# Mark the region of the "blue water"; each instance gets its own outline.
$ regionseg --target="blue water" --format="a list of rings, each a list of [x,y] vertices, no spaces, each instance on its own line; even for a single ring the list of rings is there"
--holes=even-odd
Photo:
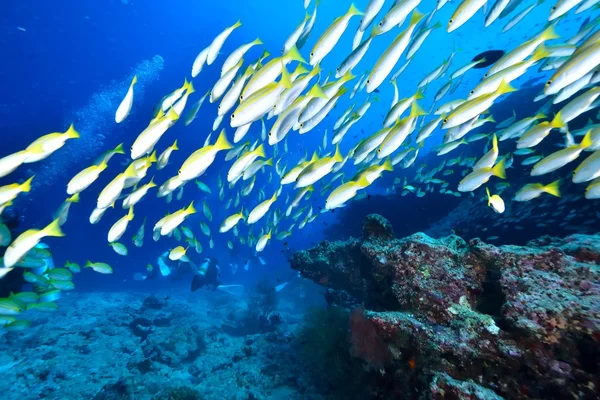
[[[42,134],[65,131],[72,122],[81,134],[43,162],[24,165],[0,181],[0,186],[35,176],[32,193],[19,196],[12,211],[19,223],[14,232],[46,226],[66,196],[65,187],[72,176],[92,163],[98,155],[122,142],[127,152],[137,135],[146,127],[159,100],[190,78],[191,66],[197,54],[212,42],[213,37],[239,19],[244,24],[227,39],[214,65],[206,66],[193,82],[196,91],[188,100],[186,111],[219,79],[221,63],[237,47],[258,37],[265,43],[248,51],[242,71],[267,48],[272,56],[279,56],[285,40],[305,16],[302,0],[218,1],[173,0],[42,1],[26,0],[4,5],[0,19],[2,98],[0,102],[0,157],[21,150]],[[107,211],[100,223],[90,226],[88,219],[101,189],[129,163],[128,155],[116,155],[94,185],[82,193],[80,203],[72,205],[67,224],[63,227],[66,237],[46,239],[58,267],[68,260],[84,265],[87,260],[110,263],[113,275],[100,275],[88,268],[74,277],[75,293],[110,291],[115,292],[169,290],[188,292],[191,273],[177,281],[160,276],[144,281],[133,281],[134,273],[145,273],[148,263],[155,267],[158,256],[182,243],[163,236],[157,243],[152,240],[152,226],[168,212],[176,211],[194,201],[198,212],[183,223],[194,231],[204,250],[199,256],[190,247],[188,255],[199,263],[204,256],[216,259],[221,268],[221,283],[251,287],[264,279],[272,285],[290,281],[289,291],[306,284],[287,263],[294,251],[306,249],[326,239],[358,235],[363,215],[380,212],[392,220],[402,236],[426,229],[444,215],[430,212],[434,207],[444,214],[460,204],[460,200],[444,197],[396,197],[392,207],[362,200],[354,216],[343,210],[323,214],[302,230],[295,228],[292,236],[280,241],[273,238],[259,259],[253,247],[241,244],[231,231],[221,235],[217,229],[225,218],[242,208],[247,212],[259,203],[257,196],[260,188],[268,199],[279,187],[275,169],[267,167],[257,178],[252,195],[242,198],[240,206],[225,210],[224,203],[249,181],[240,182],[220,201],[218,197],[217,176],[225,181],[230,162],[224,162],[223,151],[200,180],[212,188],[212,196],[201,193],[192,181],[185,186],[183,198],[167,204],[164,198],[155,198],[155,188],[135,208],[135,217],[121,241],[130,250],[127,258],[116,254],[107,244],[106,235],[113,223],[126,214],[119,205]],[[553,0],[549,0],[538,6],[510,32],[500,33],[509,16],[484,29],[482,11],[455,32],[447,34],[446,23],[460,2],[451,2],[435,14],[432,21],[441,21],[442,27],[432,32],[398,82],[400,98],[413,95],[421,78],[456,53],[446,77],[427,86],[422,106],[428,110],[434,95],[452,73],[481,52],[494,49],[511,50],[544,28]],[[185,127],[182,120],[168,130],[156,147],[159,154],[177,138],[180,150],[173,153],[165,170],[147,172],[159,185],[175,174],[185,159],[202,145],[211,132],[217,105],[206,100],[191,126]],[[334,121],[354,101],[357,109],[368,97],[364,90],[351,100],[346,94],[326,120],[304,136],[292,131],[287,136],[288,153],[284,153],[281,141],[278,155],[289,168],[321,146],[325,129],[331,142]],[[379,128],[392,103],[392,85],[386,80],[375,95],[379,99],[345,137],[340,147],[343,154]],[[534,68],[512,84],[523,89],[507,106],[496,105],[493,114],[498,122],[510,117],[515,108],[519,119],[533,114],[541,104],[531,105],[532,85],[523,85],[534,77],[543,83],[549,75]],[[315,42],[334,19],[347,11],[350,2],[325,0],[319,5],[316,26],[301,52],[306,59]],[[321,81],[348,55],[360,17],[354,17],[341,40],[323,61]],[[352,72],[358,77],[370,69],[400,30],[396,29],[374,40],[364,59]],[[114,112],[127,90],[133,74],[139,76],[132,110],[125,123],[114,124]],[[414,178],[415,168],[387,173],[367,190],[370,196],[387,196],[395,178]],[[557,31],[564,39],[576,34],[585,18],[598,16],[597,9],[576,15],[572,12],[558,24]],[[439,103],[466,97],[487,69],[467,71],[458,89]],[[444,136],[439,128],[425,144],[415,165],[437,166],[440,159],[429,152]],[[478,141],[449,156],[480,156],[487,141]],[[310,199],[300,206],[311,204],[315,213],[320,213],[326,197],[320,196],[321,182]],[[147,217],[144,245],[137,249],[130,240]],[[288,185],[273,208],[285,213],[284,199],[296,192]],[[210,250],[208,238],[199,231],[201,220],[210,226],[215,247]],[[260,122],[255,122],[244,141],[260,139]],[[543,234],[565,234],[551,227],[523,236],[524,240]],[[214,219],[209,223],[201,212],[204,200],[210,206]],[[417,8],[424,13],[434,9],[434,0],[424,0]],[[321,289],[310,285],[311,302],[321,300]],[[356,171],[350,160],[344,168],[347,181]],[[251,230],[256,238],[271,214]],[[249,226],[239,223],[240,236],[248,238]],[[287,230],[292,222],[282,218],[278,230]],[[223,124],[231,141],[233,134],[226,117]],[[387,1],[375,22],[379,21],[392,2]],[[356,6],[363,11],[368,1],[356,0]],[[468,235],[485,237],[493,234],[479,231]],[[520,241],[517,237],[504,236],[502,242]],[[265,143],[268,157],[273,156],[273,149]],[[227,240],[233,241],[234,250],[227,248]],[[394,71],[406,62],[403,56]],[[351,91],[356,79],[346,85]],[[481,188],[476,198],[485,198]],[[268,130],[275,119],[266,122]],[[334,151],[330,142],[326,151]],[[457,183],[457,176],[447,180]]]

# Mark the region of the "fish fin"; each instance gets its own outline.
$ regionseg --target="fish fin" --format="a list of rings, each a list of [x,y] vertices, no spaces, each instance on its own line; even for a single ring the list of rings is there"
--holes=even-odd
[[[220,150],[228,150],[233,148],[233,145],[227,140],[225,129],[223,128],[219,135],[219,136],[214,146]]]
[[[283,85],[284,88],[288,89],[292,87],[292,83],[291,81],[289,72],[288,72],[284,62],[282,62],[282,75],[279,84]]]
[[[493,175],[498,177],[502,179],[506,179],[505,163],[506,161],[507,160],[503,159],[495,165],[492,169],[491,171]]]
[[[266,157],[265,153],[264,146],[262,143],[254,152],[257,156],[264,158]]]
[[[315,83],[308,93],[308,95],[312,97],[316,97],[326,99],[328,99],[327,95],[324,92],[321,87],[318,83]]]
[[[544,41],[561,38],[560,37],[555,31],[554,28],[554,24],[549,25],[540,36],[540,38]]]
[[[502,80],[496,92],[498,94],[505,94],[513,92],[517,90],[513,87],[509,83],[504,80]]]
[[[357,15],[364,15],[364,13],[357,9],[355,5],[352,3],[346,15],[354,16]]]
[[[564,128],[567,126],[562,119],[562,115],[560,111],[554,116],[554,117],[552,121],[551,122],[551,126],[554,128]]]
[[[123,142],[116,147],[115,148],[112,152],[116,154],[125,154],[125,152],[123,146]]]
[[[557,180],[545,186],[541,189],[545,192],[554,196],[559,197],[561,196],[560,189],[560,180]]]
[[[297,47],[294,45],[285,55],[283,58],[288,58],[294,61],[295,61],[299,62],[303,64],[307,64],[306,60],[303,57],[300,53]]]
[[[370,183],[366,178],[365,176],[361,176],[355,183],[357,185],[361,188],[365,188],[369,186],[370,184]]]
[[[45,236],[60,237],[65,236],[60,227],[59,220],[60,219],[56,219],[53,221],[47,226],[43,229],[41,233]]]
[[[71,124],[67,131],[63,134],[69,138],[79,138],[80,136],[80,135],[77,130],[76,131],[73,124]]]
[[[390,172],[394,170],[393,165],[390,158],[388,156],[385,161],[383,165],[383,170],[387,171],[391,171]]]
[[[197,212],[195,208],[194,207],[193,201],[192,201],[189,206],[185,209],[185,211],[188,215],[193,214],[195,214]]]
[[[156,150],[154,150],[147,159],[148,162],[153,163],[157,162]]]
[[[419,23],[425,16],[426,15],[420,12],[415,8],[412,14],[410,21],[410,25],[415,25]]]
[[[415,118],[419,116],[423,116],[429,114],[421,108],[417,103],[418,102],[414,101],[411,106],[411,110],[409,118]]]
[[[338,163],[343,161],[343,157],[341,153],[339,148],[339,144],[337,145],[336,146],[336,150],[334,155],[333,158],[334,161],[338,162]]]
[[[550,51],[548,51],[546,47],[542,44],[537,47],[533,54],[531,58],[532,61],[538,61],[543,59],[551,55]]]
[[[67,198],[66,202],[73,203],[78,203],[80,199],[79,193],[77,193],[72,196],[68,198]]]
[[[31,188],[31,184],[34,177],[35,176],[32,176],[20,185],[20,190],[25,193],[30,192]]]
[[[579,145],[579,146],[581,149],[585,149],[593,145],[592,135],[591,137],[592,130],[590,129],[585,135]]]

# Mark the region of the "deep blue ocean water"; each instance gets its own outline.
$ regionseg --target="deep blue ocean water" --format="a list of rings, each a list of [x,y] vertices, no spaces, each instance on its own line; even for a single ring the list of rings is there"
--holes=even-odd
[[[196,91],[189,99],[187,108],[208,91],[220,76],[220,67],[226,56],[240,45],[258,37],[265,43],[248,51],[243,69],[266,49],[274,56],[280,55],[284,41],[305,16],[302,0],[220,1],[179,0],[23,1],[4,4],[0,21],[2,97],[0,101],[0,157],[18,151],[43,134],[65,131],[72,122],[81,134],[81,138],[70,142],[43,162],[25,165],[0,181],[0,186],[35,176],[32,192],[16,199],[14,210],[19,224],[15,231],[44,227],[65,198],[65,187],[70,178],[107,150],[123,142],[126,151],[151,118],[157,102],[189,78],[194,58],[220,32],[240,19],[243,25],[228,38],[214,64],[206,67],[193,82]],[[205,195],[191,182],[185,186],[183,198],[167,204],[164,199],[157,199],[153,190],[135,209],[135,217],[121,241],[130,250],[127,258],[116,254],[107,244],[106,234],[114,222],[125,214],[120,205],[107,211],[100,223],[90,226],[88,219],[100,190],[127,165],[128,155],[116,155],[95,184],[82,193],[80,203],[72,205],[67,224],[63,227],[66,237],[47,239],[58,267],[68,260],[84,265],[87,260],[105,262],[113,266],[113,275],[100,275],[87,268],[75,276],[76,292],[178,289],[187,292],[191,274],[176,282],[162,277],[149,281],[133,281],[134,273],[143,273],[160,255],[179,244],[175,239],[164,237],[154,243],[151,228],[158,219],[194,201],[198,212],[183,224],[193,229],[204,250],[199,256],[190,248],[191,259],[216,258],[221,268],[221,283],[250,286],[265,279],[273,285],[289,281],[291,291],[300,277],[287,264],[292,252],[314,246],[322,240],[360,234],[356,229],[339,225],[342,211],[322,214],[311,224],[282,241],[272,239],[259,260],[253,248],[241,245],[232,233],[220,234],[217,227],[237,208],[224,209],[224,202],[246,183],[239,184],[221,202],[218,198],[217,175],[224,179],[230,163],[223,160],[223,152],[200,180],[212,188],[212,195]],[[544,29],[553,0],[546,0],[507,33],[500,33],[509,16],[484,29],[482,11],[455,32],[446,33],[446,23],[460,2],[452,1],[434,15],[433,22],[441,21],[442,27],[433,31],[398,81],[400,98],[412,95],[420,79],[454,54],[450,74],[483,51],[497,49],[508,51]],[[216,115],[216,105],[206,101],[191,126],[178,123],[163,136],[157,147],[159,154],[177,138],[180,150],[173,153],[166,169],[147,173],[159,184],[175,174],[183,161],[206,141]],[[442,196],[424,199],[400,197],[391,209],[376,202],[362,203],[359,223],[365,213],[379,213],[406,221],[406,235],[425,228],[431,221],[431,208],[446,208],[456,200]],[[325,121],[304,136],[292,131],[287,138],[289,152],[283,153],[283,142],[279,144],[279,155],[290,167],[320,146],[326,129],[330,141],[334,121],[354,101],[358,108],[368,97],[364,90],[351,100],[345,95]],[[380,98],[346,136],[341,146],[343,154],[378,129],[392,102],[392,85],[385,81],[374,96]],[[534,114],[541,104],[532,105],[531,78],[542,84],[549,75],[534,68],[512,84],[522,90],[511,96],[510,105],[495,104],[493,115],[498,122],[510,117],[515,109],[519,118]],[[351,2],[323,0],[319,6],[316,25],[301,53],[306,59],[317,39],[335,18],[346,12]],[[324,77],[348,55],[360,17],[353,17],[345,34],[321,65]],[[259,187],[268,199],[279,187],[274,167],[258,175],[254,192],[239,203],[246,211],[256,206]],[[370,69],[400,30],[376,38],[363,60],[353,71],[357,78]],[[132,111],[124,123],[114,124],[114,113],[135,73],[138,77]],[[571,12],[555,29],[565,39],[575,34],[587,17],[598,17],[597,9],[576,15]],[[369,196],[386,196],[395,178],[414,177],[416,168],[386,174],[368,189]],[[441,102],[462,98],[481,80],[486,68],[468,71],[456,91]],[[426,163],[432,168],[439,163],[430,151],[444,136],[439,128],[425,144],[415,165]],[[438,79],[427,87],[422,106],[428,110],[434,95],[447,79]],[[147,218],[144,246],[138,249],[130,241],[143,220]],[[324,203],[320,182],[309,203],[317,214]],[[464,153],[481,156],[486,140],[467,145]],[[198,225],[202,220],[210,226],[215,247],[209,249],[209,238],[202,234]],[[295,193],[291,187],[285,187],[276,208],[285,213],[284,197]],[[214,219],[209,224],[201,212],[203,200],[210,206]],[[247,137],[253,141],[260,137],[260,123],[254,123]],[[424,13],[433,10],[435,1],[425,0],[417,7]],[[344,170],[349,180],[356,171],[349,161]],[[239,224],[240,236],[248,236],[248,226]],[[356,0],[355,5],[363,11],[368,1]],[[321,299],[321,291],[314,286],[311,296]],[[280,230],[289,228],[290,220],[280,221]],[[233,132],[225,119],[224,125],[231,140]],[[376,23],[393,2],[387,1]],[[478,237],[493,236],[491,232],[479,232]],[[476,195],[479,200],[485,197],[481,188]],[[227,240],[233,241],[234,250],[227,248]],[[517,12],[533,2],[523,2]],[[267,144],[267,158],[274,152]],[[511,243],[511,237],[503,237],[502,242]],[[503,218],[490,211],[490,218]],[[394,71],[406,61],[403,56]],[[552,226],[542,233],[553,234]],[[249,259],[249,271],[242,268]],[[229,265],[239,266],[234,273]],[[350,91],[356,79],[347,85]],[[274,180],[266,182],[270,172]]]

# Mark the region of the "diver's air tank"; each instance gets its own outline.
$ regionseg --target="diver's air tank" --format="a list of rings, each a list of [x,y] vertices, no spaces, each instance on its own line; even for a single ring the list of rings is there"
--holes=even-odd
[[[205,258],[203,262],[198,269],[198,275],[202,276],[204,277],[210,265],[211,261],[211,259],[209,258]]]

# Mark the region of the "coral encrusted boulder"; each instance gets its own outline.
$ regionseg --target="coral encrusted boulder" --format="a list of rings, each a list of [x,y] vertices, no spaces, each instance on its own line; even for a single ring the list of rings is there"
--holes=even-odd
[[[363,238],[339,242],[323,242],[314,248],[296,253],[291,260],[292,268],[327,288],[326,299],[334,306],[349,308],[360,306],[360,313],[354,312],[349,326],[351,339],[348,350],[387,376],[395,398],[448,399],[506,398],[511,399],[597,399],[600,388],[600,237],[575,234],[564,239],[542,238],[523,246],[493,246],[476,239],[468,243],[454,235],[435,240],[421,233],[401,239],[395,238],[390,223],[379,215],[369,215],[363,226]],[[382,352],[382,343],[388,348]]]

